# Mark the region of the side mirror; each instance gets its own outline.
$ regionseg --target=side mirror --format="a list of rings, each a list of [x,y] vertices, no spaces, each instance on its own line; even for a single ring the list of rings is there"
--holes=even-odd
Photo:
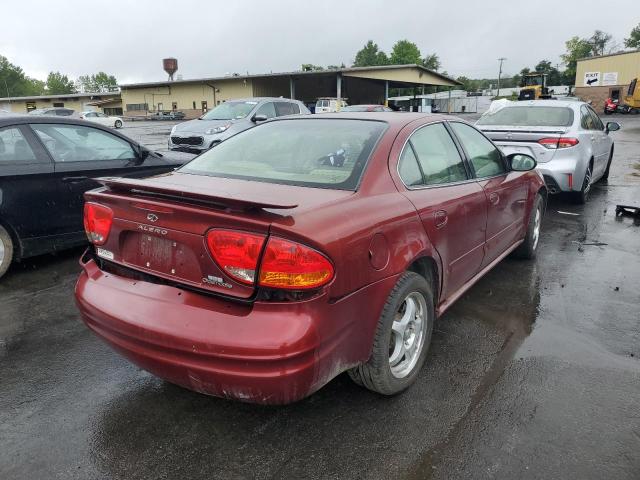
[[[616,131],[620,130],[621,126],[619,123],[615,122],[607,122],[606,127],[606,132]]]
[[[253,116],[251,120],[255,123],[259,123],[268,120],[268,118],[266,115],[262,114],[257,114]]]
[[[512,170],[515,171],[528,171],[532,170],[536,167],[537,163],[535,159],[531,156],[526,154],[514,153],[507,156],[507,159]]]
[[[137,158],[135,162],[135,164],[140,164],[144,162],[149,156],[151,152],[146,148],[142,146],[138,146],[136,149],[137,154]]]

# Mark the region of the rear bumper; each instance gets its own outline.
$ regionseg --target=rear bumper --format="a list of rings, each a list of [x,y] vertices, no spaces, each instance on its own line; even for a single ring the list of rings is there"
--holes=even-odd
[[[584,176],[585,168],[578,158],[554,158],[550,162],[538,163],[536,169],[542,174],[549,189],[550,193],[554,193],[576,191],[580,190]]]
[[[398,277],[390,277],[332,303],[325,294],[303,302],[280,303],[272,302],[237,303],[183,290],[178,288],[119,277],[100,270],[93,260],[85,262],[76,286],[76,301],[83,320],[90,329],[133,363],[163,379],[201,393],[256,403],[283,404],[294,402],[311,394],[341,372],[367,359],[369,355],[374,331],[383,303]]]

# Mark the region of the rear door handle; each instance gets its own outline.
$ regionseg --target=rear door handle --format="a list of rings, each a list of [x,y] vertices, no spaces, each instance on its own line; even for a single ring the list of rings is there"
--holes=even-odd
[[[448,217],[447,212],[443,210],[438,210],[440,211],[436,211],[434,215],[435,219],[435,224],[436,228],[440,228],[444,227],[447,223],[448,221]]]
[[[73,176],[71,177],[64,177],[63,176],[62,181],[66,183],[78,183],[89,179],[85,176]]]
[[[500,198],[498,194],[494,192],[495,193],[491,193],[489,197],[489,200],[492,205],[496,205],[499,203],[500,199]]]

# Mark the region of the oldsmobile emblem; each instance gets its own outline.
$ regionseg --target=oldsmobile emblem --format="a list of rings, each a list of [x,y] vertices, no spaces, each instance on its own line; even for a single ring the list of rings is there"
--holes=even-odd
[[[147,216],[147,220],[149,220],[151,222],[156,222],[158,220],[158,216],[152,213],[149,213]]]

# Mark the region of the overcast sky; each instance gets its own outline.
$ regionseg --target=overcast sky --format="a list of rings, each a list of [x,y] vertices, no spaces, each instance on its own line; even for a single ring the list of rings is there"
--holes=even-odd
[[[406,38],[416,43],[424,55],[435,52],[439,55],[444,69],[453,76],[464,75],[472,78],[497,77],[498,57],[507,57],[504,67],[506,75],[513,75],[526,66],[533,67],[541,58],[559,62],[565,41],[574,35],[589,36],[596,28],[611,33],[620,44],[640,18],[639,0],[581,0],[534,1],[492,0],[477,1],[377,0],[245,0],[239,1],[147,0],[71,1],[5,0],[0,7],[0,53],[34,77],[44,79],[50,70],[59,71],[75,79],[80,75],[102,71],[115,75],[121,83],[166,79],[160,60],[171,55],[179,60],[179,74],[186,78],[223,75],[228,72],[257,73],[298,70],[302,63],[350,65],[357,51],[371,38],[387,53],[396,40]]]

